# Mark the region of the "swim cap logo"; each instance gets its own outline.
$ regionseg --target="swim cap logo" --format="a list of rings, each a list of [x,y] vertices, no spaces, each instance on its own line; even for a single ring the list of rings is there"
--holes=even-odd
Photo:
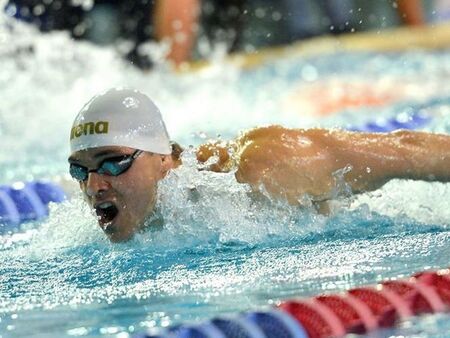
[[[70,140],[80,137],[83,135],[91,134],[107,134],[108,132],[109,122],[105,121],[99,121],[95,123],[93,122],[89,122],[75,126],[71,129],[71,133]]]

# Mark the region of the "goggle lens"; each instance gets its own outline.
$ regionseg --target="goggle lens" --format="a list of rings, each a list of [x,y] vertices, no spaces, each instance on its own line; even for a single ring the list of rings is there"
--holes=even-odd
[[[75,179],[79,181],[83,181],[87,180],[89,172],[96,172],[101,175],[117,176],[123,173],[128,170],[131,166],[133,162],[142,152],[141,150],[137,150],[131,155],[127,155],[116,158],[112,158],[104,160],[100,165],[98,169],[92,170],[88,170],[88,168],[72,163],[70,165],[70,175]]]
[[[110,159],[103,162],[97,170],[98,174],[113,176],[117,176],[121,174],[127,170],[131,165],[132,163],[131,156],[127,156],[126,158],[114,159]]]
[[[74,164],[70,164],[70,168],[69,171],[71,176],[75,179],[79,181],[83,181],[87,179],[88,173],[88,172],[87,168]]]

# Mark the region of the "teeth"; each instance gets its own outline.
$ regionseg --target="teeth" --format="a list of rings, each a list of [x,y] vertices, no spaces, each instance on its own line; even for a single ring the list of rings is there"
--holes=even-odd
[[[110,202],[105,202],[103,203],[102,203],[98,205],[97,204],[97,208],[104,209],[108,208],[114,205]]]

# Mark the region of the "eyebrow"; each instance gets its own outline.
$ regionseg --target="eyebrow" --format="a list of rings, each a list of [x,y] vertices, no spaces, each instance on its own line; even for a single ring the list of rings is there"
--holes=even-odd
[[[76,158],[71,156],[68,158],[68,162],[71,163],[75,162],[79,162],[80,161]]]
[[[108,155],[116,155],[111,157],[114,157],[127,156],[132,154],[125,154],[121,153],[116,150],[108,150],[110,149],[102,151],[101,151],[95,154],[92,158],[95,159],[102,158]],[[76,162],[80,162],[80,160],[74,157],[70,156],[68,159],[68,162],[72,163]]]
[[[111,154],[118,156],[124,156],[128,154],[123,154],[119,152],[116,150],[105,150],[97,153],[92,157],[95,159],[97,159],[103,157],[107,155],[113,155]]]

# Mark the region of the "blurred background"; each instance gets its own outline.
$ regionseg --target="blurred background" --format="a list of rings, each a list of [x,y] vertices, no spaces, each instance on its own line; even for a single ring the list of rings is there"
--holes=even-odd
[[[216,50],[231,53],[242,51],[252,52],[263,47],[284,45],[325,34],[335,35],[372,30],[380,31],[385,29],[403,25],[417,26],[450,20],[450,0],[379,0],[375,1],[353,0],[123,0],[8,0],[5,10],[8,15],[36,26],[43,32],[58,30],[68,30],[74,39],[85,39],[100,45],[112,45],[130,62],[141,69],[150,69],[155,59],[164,57],[176,64],[205,58]],[[160,49],[156,48],[154,42],[162,42],[167,46],[162,56]]]

